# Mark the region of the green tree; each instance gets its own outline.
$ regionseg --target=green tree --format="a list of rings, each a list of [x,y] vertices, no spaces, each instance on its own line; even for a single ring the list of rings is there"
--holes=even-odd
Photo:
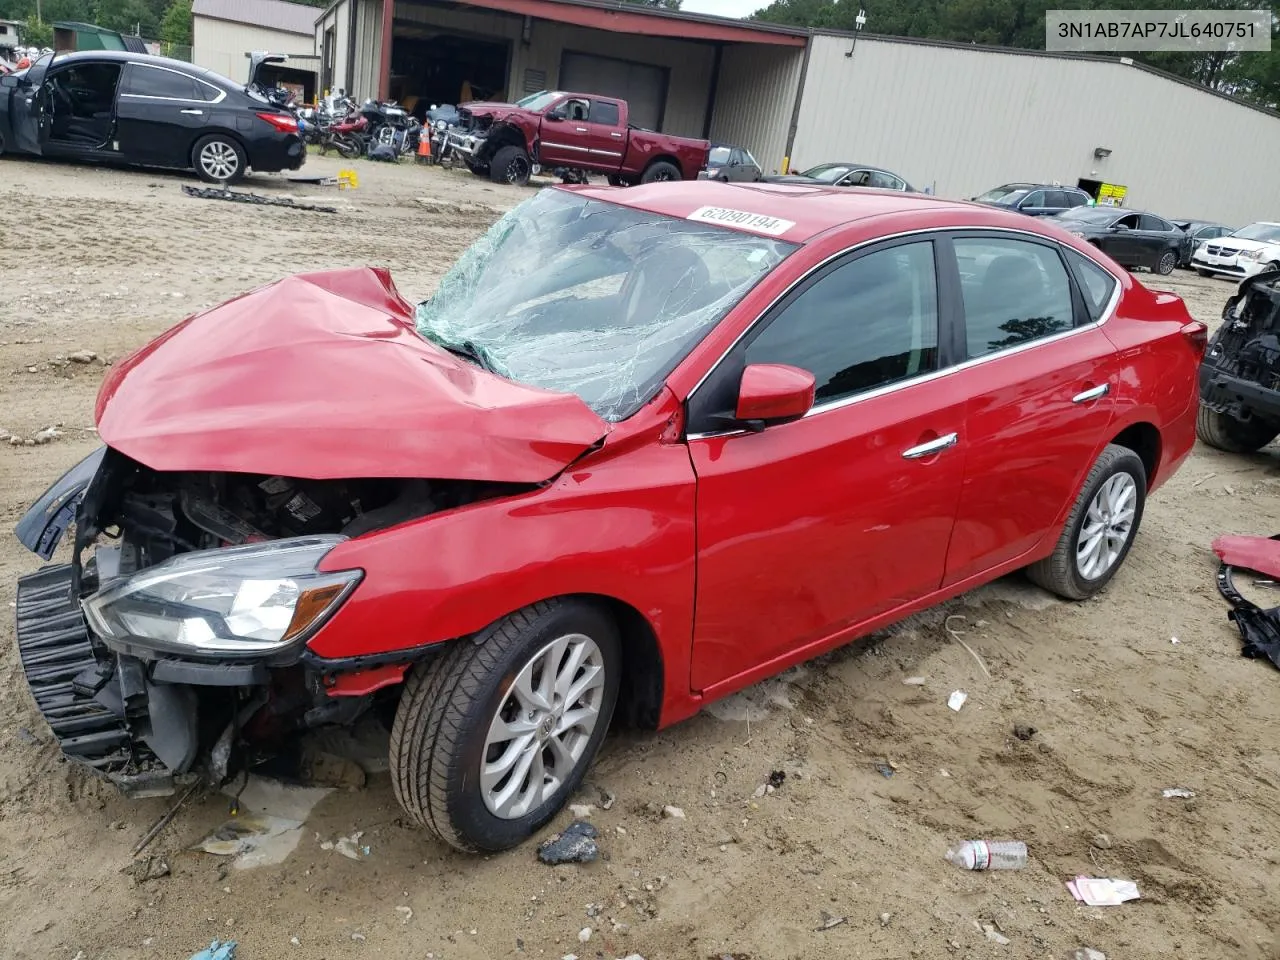
[[[34,16],[24,21],[20,31],[23,45],[45,48],[53,46],[53,29],[51,24],[41,21],[37,21]]]
[[[192,29],[191,0],[174,0],[165,12],[160,27],[160,39],[166,43],[178,45],[190,45],[192,41]]]
[[[629,2],[640,5],[670,10],[680,10],[682,0],[626,0]]]

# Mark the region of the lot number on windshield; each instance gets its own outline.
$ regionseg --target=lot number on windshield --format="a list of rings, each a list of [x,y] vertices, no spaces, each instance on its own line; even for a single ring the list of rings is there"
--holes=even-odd
[[[796,224],[792,221],[739,210],[709,206],[702,206],[688,215],[688,220],[704,222],[745,229],[773,236],[780,236]]]

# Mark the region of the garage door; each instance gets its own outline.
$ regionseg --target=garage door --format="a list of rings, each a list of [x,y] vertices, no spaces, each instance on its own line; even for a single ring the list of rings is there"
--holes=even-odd
[[[562,57],[559,82],[559,88],[568,92],[592,93],[624,99],[629,103],[630,123],[655,130],[660,129],[666,97],[668,72],[666,68],[593,55],[566,51]]]

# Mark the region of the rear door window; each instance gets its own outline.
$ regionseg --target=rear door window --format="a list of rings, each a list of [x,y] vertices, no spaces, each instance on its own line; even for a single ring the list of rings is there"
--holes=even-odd
[[[131,63],[127,67],[121,91],[123,95],[141,98],[190,101],[195,100],[204,100],[204,96],[198,96],[196,82],[188,76],[169,70],[142,64]]]
[[[1075,276],[1083,297],[1090,319],[1096,322],[1101,318],[1110,300],[1117,285],[1116,279],[1108,272],[1088,258],[1071,249],[1065,249],[1064,252]]]
[[[1011,238],[981,238],[959,237],[953,243],[961,277],[968,358],[975,358],[1070,330],[1074,325],[1074,311],[1068,272],[1054,246]]]
[[[1148,214],[1143,214],[1140,218],[1140,229],[1148,231],[1168,232],[1175,228],[1170,223],[1156,216]]]
[[[619,108],[616,102],[600,100],[595,100],[591,112],[591,118],[592,122],[608,126],[619,126]]]

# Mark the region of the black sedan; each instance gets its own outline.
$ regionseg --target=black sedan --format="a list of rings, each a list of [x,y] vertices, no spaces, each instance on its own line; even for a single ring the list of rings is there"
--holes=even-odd
[[[1128,267],[1144,267],[1162,275],[1169,275],[1182,259],[1190,240],[1186,233],[1169,221],[1150,213],[1105,206],[1075,208],[1057,216],[1045,219],[1098,247],[1119,263]]]
[[[764,177],[763,171],[748,149],[742,147],[725,144],[712,144],[708,156],[707,168],[699,173],[698,179],[707,179],[725,182],[757,182]]]
[[[1190,266],[1192,256],[1206,241],[1228,236],[1234,232],[1234,228],[1217,223],[1208,221],[1175,219],[1173,223],[1185,232],[1190,239],[1179,266],[1186,267]]]
[[[838,162],[821,164],[805,170],[798,174],[775,175],[763,178],[765,182],[804,185],[850,187],[869,187],[910,192],[917,192],[903,177],[882,168],[859,163]]]
[[[25,70],[0,78],[0,150],[52,157],[194,170],[203,179],[217,184],[239,181],[249,168],[261,173],[299,169],[306,157],[295,116],[268,101],[251,85],[243,86],[210,71],[180,61],[120,51],[89,51],[46,55]]]

